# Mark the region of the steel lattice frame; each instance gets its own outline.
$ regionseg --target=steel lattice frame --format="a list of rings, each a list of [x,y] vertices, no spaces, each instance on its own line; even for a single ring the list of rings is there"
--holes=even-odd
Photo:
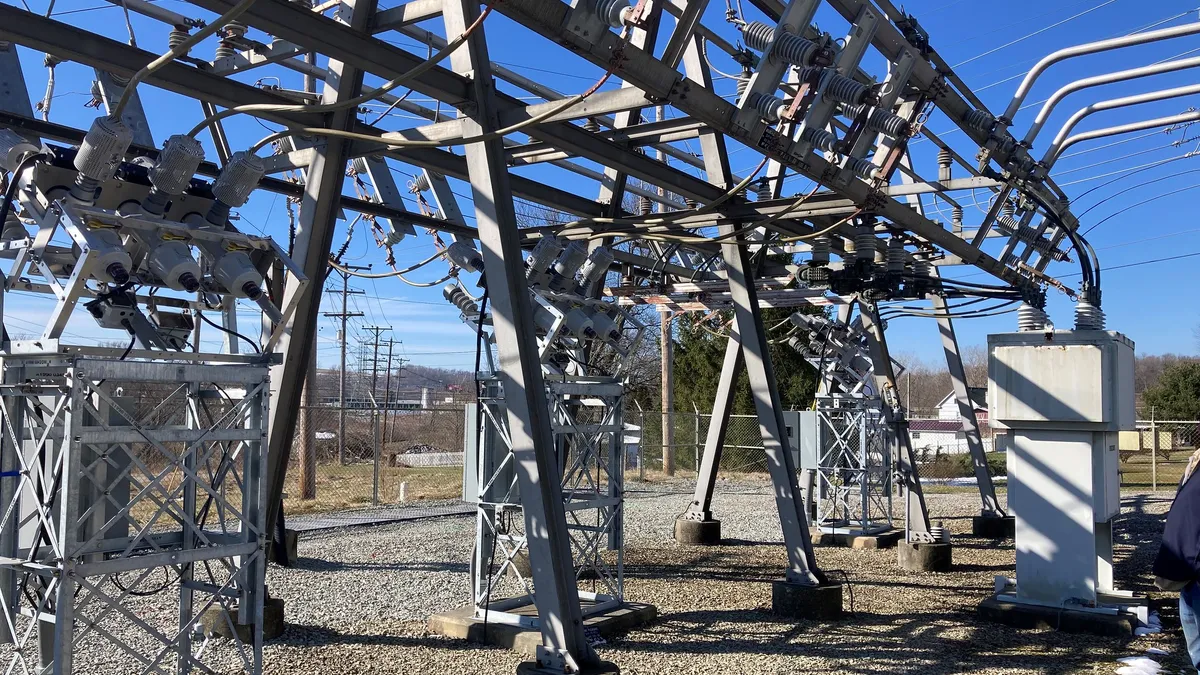
[[[917,21],[884,0],[751,0],[753,18],[777,33],[829,44],[811,24],[818,9],[831,10],[849,26],[843,46],[824,67],[844,80],[797,69],[769,53],[748,60],[749,76],[735,103],[716,93],[706,47],[742,55],[705,16],[705,0],[638,3],[619,32],[609,27],[611,3],[505,0],[488,9],[622,81],[622,87],[598,91],[567,109],[563,94],[491,63],[487,22],[470,31],[447,61],[413,74],[405,84],[458,117],[389,95],[379,99],[430,121],[428,125],[387,128],[360,122],[353,107],[314,114],[291,108],[296,101],[334,103],[361,95],[364,75],[387,80],[410,72],[428,58],[384,41],[390,32],[426,36],[435,50],[476,23],[482,8],[467,0],[420,0],[382,9],[370,0],[320,4],[256,0],[236,21],[266,35],[255,42],[226,34],[225,52],[211,61],[202,55],[172,61],[150,75],[145,84],[196,99],[207,117],[220,108],[259,104],[273,107],[256,114],[276,124],[352,132],[375,138],[449,142],[470,138],[462,155],[431,145],[394,146],[337,136],[296,143],[270,159],[269,173],[302,169],[301,184],[267,177],[259,188],[300,199],[295,259],[305,278],[323,279],[340,208],[389,220],[395,233],[421,226],[480,241],[492,307],[508,431],[525,520],[540,525],[526,530],[544,647],[537,660],[546,667],[576,669],[598,661],[583,633],[564,495],[559,480],[554,426],[522,263],[522,250],[551,229],[575,238],[621,235],[651,240],[616,249],[617,260],[646,286],[629,297],[735,311],[713,418],[727,418],[737,371],[749,370],[788,554],[788,580],[815,584],[817,568],[794,486],[796,469],[784,447],[779,399],[760,308],[830,301],[820,287],[795,286],[798,267],[761,262],[737,236],[746,227],[760,237],[802,238],[828,229],[833,253],[849,262],[853,240],[867,231],[903,238],[905,261],[970,265],[1033,297],[1039,286],[1065,287],[1042,272],[1050,260],[1043,236],[1056,243],[1078,224],[1055,186],[1027,167],[1009,161],[1015,140],[940,57]],[[52,141],[78,143],[83,132],[34,117],[15,44],[96,69],[107,107],[128,78],[158,55],[8,4],[0,7],[1,124]],[[305,369],[280,365],[272,372],[266,523],[276,518]],[[452,201],[440,198],[438,213],[408,211],[383,167],[398,162],[470,184],[476,227],[466,226]],[[298,308],[279,341],[286,365],[309,362],[319,311],[320,283],[306,287],[285,274],[271,282],[283,304]],[[1004,194],[977,229],[937,223],[909,205],[916,195],[980,190]],[[894,134],[865,131],[871,108],[850,114],[836,103],[827,82],[886,83],[874,106],[901,119],[910,131]],[[761,157],[766,187],[754,201],[732,191],[742,180],[728,166],[730,141]],[[527,200],[586,221],[568,228],[520,229],[513,198]],[[299,72],[322,85],[307,92],[278,92],[243,84],[236,76],[262,68],[261,72]],[[707,442],[693,513],[707,514],[725,428],[715,423]],[[536,164],[597,180],[597,200],[513,170]],[[933,182],[932,167],[912,167],[906,142],[919,131],[945,151]],[[122,116],[138,132],[131,153],[154,157],[153,138],[137,98]],[[354,157],[364,158],[374,195],[344,196],[345,169]],[[929,527],[915,474],[909,466],[909,533],[927,534]],[[876,350],[890,366],[874,299],[855,292]],[[666,225],[658,214],[628,214],[622,200],[627,193],[650,198],[675,213]],[[962,131],[957,149],[921,127],[935,113]],[[820,188],[802,200],[784,196],[786,175],[808,178]],[[1023,194],[1014,226],[992,227],[1014,188]],[[781,93],[786,121],[764,120],[762,102]],[[977,168],[964,159],[985,145],[1002,164]],[[952,372],[962,373],[951,325],[942,323]],[[222,123],[209,126],[223,164],[231,152]],[[887,78],[860,69],[868,52],[889,63]],[[192,0],[196,8],[224,14],[236,0]],[[675,117],[642,123],[642,111],[662,105]],[[657,240],[699,233],[705,238],[676,247]],[[991,237],[1005,240],[999,256],[982,250]],[[510,92],[514,86],[543,99],[530,105]],[[444,38],[413,24],[439,20]],[[694,139],[703,150],[697,158],[677,146]],[[877,383],[894,387],[894,374],[876,373]],[[903,410],[894,409],[890,420],[903,432]],[[206,162],[198,171],[211,177],[220,169]],[[944,294],[936,283],[921,293]]]
[[[3,634],[12,639],[6,658],[12,672],[35,672],[52,661],[52,673],[72,673],[74,661],[115,671],[155,673],[209,671],[234,659],[249,671],[261,670],[265,548],[263,509],[267,367],[247,364],[188,364],[34,352],[4,357],[4,472],[0,596],[6,609]],[[217,646],[202,627],[210,614],[233,639]],[[163,594],[176,596],[178,614],[153,611]],[[134,394],[149,387],[168,392],[149,403]],[[250,640],[243,645],[233,618],[237,616]]]

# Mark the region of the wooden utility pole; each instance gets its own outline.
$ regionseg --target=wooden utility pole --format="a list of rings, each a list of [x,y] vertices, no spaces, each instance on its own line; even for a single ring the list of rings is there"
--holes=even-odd
[[[661,358],[662,366],[661,370],[662,430],[662,460],[664,473],[668,476],[673,476],[675,472],[673,410],[674,403],[673,388],[673,341],[671,337],[671,322],[672,316],[669,311],[660,311],[661,329]]]
[[[316,472],[317,468],[316,445],[316,425],[314,408],[319,402],[317,391],[317,359],[316,336],[314,332],[314,343],[301,397],[301,415],[300,419],[301,455],[299,481],[300,499],[305,500],[312,500],[316,498]]]
[[[346,374],[347,328],[348,318],[364,316],[362,312],[348,312],[348,296],[358,294],[365,294],[364,291],[349,289],[348,280],[350,275],[345,272],[340,272],[343,282],[341,292],[341,313],[324,313],[325,317],[340,318],[340,328],[338,338],[340,345],[339,396],[338,458],[339,464],[346,464],[345,442],[346,432],[346,403],[345,396]],[[361,266],[347,265],[347,268],[355,271],[369,269]]]

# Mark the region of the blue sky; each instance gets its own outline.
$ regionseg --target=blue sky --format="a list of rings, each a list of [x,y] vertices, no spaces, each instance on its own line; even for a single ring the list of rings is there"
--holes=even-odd
[[[995,113],[1005,107],[1022,76],[1042,55],[1064,46],[1123,34],[1154,24],[1165,26],[1199,19],[1200,0],[1158,0],[1152,3],[1118,0],[989,3],[985,11],[973,0],[926,0],[905,4],[929,32],[934,46]],[[1156,179],[1094,208],[1082,219],[1086,228],[1123,209],[1134,208],[1099,225],[1089,236],[1105,268],[1200,252],[1200,227],[1191,215],[1200,189],[1200,157],[1180,159],[1125,179],[1080,198],[1074,209],[1079,214],[1116,191]],[[1114,269],[1104,274],[1104,308],[1111,328],[1129,334],[1141,353],[1196,353],[1193,328],[1199,321],[1193,294],[1197,256],[1156,264]],[[404,341],[397,351],[417,364],[470,369],[473,361],[474,339],[436,289],[412,288],[392,280],[353,280],[352,286],[366,293],[352,298],[350,309],[366,315],[352,322],[351,342],[367,339],[366,325],[392,326],[392,338]],[[1109,179],[1100,176],[1183,155],[1198,148],[1199,125],[1169,133],[1142,133],[1077,147],[1056,166],[1055,177],[1073,198]],[[568,95],[588,89],[601,71],[495,13],[486,22],[493,60]],[[1056,66],[1040,79],[1026,103],[1034,104],[1073,79],[1200,53],[1200,36],[1074,60]],[[1074,110],[1098,100],[1195,83],[1195,70],[1077,92],[1060,105],[1035,147],[1036,156]],[[97,112],[86,106],[92,72],[79,64],[58,65],[51,120],[86,128]],[[141,92],[156,141],[186,130],[202,117],[196,102],[143,85]],[[129,37],[121,10],[100,0],[57,0],[54,17],[126,41]],[[904,318],[891,322],[889,336],[893,350],[932,360],[941,358],[940,343],[931,319]],[[239,211],[243,229],[287,240],[284,198],[263,193]],[[1197,102],[1179,99],[1094,115],[1080,130],[1179,113]],[[519,173],[585,196],[596,194],[596,183],[549,166],[519,168]],[[988,333],[1013,330],[1014,316],[958,321],[960,340],[965,345],[983,345]],[[352,238],[344,261],[385,270],[383,255],[360,222]],[[160,25],[134,14],[131,20],[139,47],[152,51],[165,51],[166,30]],[[47,302],[22,296],[5,309],[18,328],[30,327],[45,315]],[[267,67],[238,76],[244,83],[265,82],[299,90],[303,76],[277,67]],[[40,53],[20,51],[32,100],[42,99],[47,78]],[[268,133],[268,126],[246,117],[228,124],[234,149],[244,148]],[[431,238],[422,232],[394,247],[400,266],[426,258],[433,250]],[[334,321],[323,318],[319,338],[319,364],[332,367],[338,358]],[[121,335],[103,333],[86,317],[76,317],[67,331],[81,340],[121,340]],[[922,139],[911,146],[918,169],[932,175],[936,148]],[[712,2],[705,21],[732,42],[738,33],[723,22],[724,3]],[[1062,327],[1071,323],[1071,305],[1063,295],[1051,290],[1051,318]],[[826,7],[816,17],[821,29],[844,36],[848,24]],[[741,174],[753,168],[758,159],[747,148],[731,146],[732,167]],[[394,130],[422,123],[409,113],[392,112],[380,126]],[[213,16],[177,0],[161,0],[163,6],[191,17],[209,19]],[[438,262],[410,275],[421,282],[444,275],[446,263]],[[451,182],[469,222],[473,223],[468,185]],[[1049,271],[1074,284],[1077,264],[1057,263]],[[737,66],[716,49],[709,49],[715,67],[733,73]],[[415,169],[393,162],[394,176],[403,189]],[[1037,109],[1031,108],[1019,114],[1013,129],[1022,136]],[[395,33],[388,40],[424,54],[425,45]],[[975,153],[959,134],[944,135],[965,156]],[[927,126],[942,134],[953,126],[936,113]],[[967,228],[980,220],[985,204],[967,207]],[[985,282],[989,278],[964,268],[948,274]],[[808,184],[798,179],[786,183],[785,194],[801,192]],[[215,43],[210,39],[193,53],[211,59]],[[336,311],[339,296],[327,293],[321,310]],[[882,60],[868,58],[863,67],[883,76]],[[732,94],[733,80],[718,80],[718,93]],[[347,222],[339,221],[334,245],[345,240]],[[33,11],[46,12],[45,0],[27,0]],[[939,203],[925,202],[931,217],[938,218]],[[441,34],[440,20],[421,26]],[[202,134],[210,160],[216,157],[208,138]],[[416,92],[407,100],[433,105]],[[1177,189],[1178,194],[1136,205]],[[501,88],[515,95],[526,95],[502,83]],[[746,2],[749,19],[760,19]]]

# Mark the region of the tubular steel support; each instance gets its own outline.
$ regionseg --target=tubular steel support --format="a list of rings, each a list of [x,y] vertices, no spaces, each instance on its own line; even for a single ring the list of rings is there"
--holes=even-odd
[[[965,372],[952,319],[947,315],[948,309],[945,297],[933,292],[929,296],[934,312],[938,314],[937,323],[955,398],[967,443],[973,462],[973,467],[982,503],[981,510],[983,515],[1006,516],[1005,511],[1000,507],[989,471],[986,454],[982,441],[980,427],[969,396]],[[934,276],[939,274],[934,267]]]
[[[304,193],[300,204],[294,250],[296,262],[314,283],[301,287],[290,277],[286,279],[281,306],[287,306],[298,293],[299,297],[291,327],[283,332],[279,349],[284,355],[283,364],[272,368],[271,383],[270,434],[267,463],[267,529],[272,532],[282,501],[283,488],[299,411],[305,369],[296,365],[308,363],[315,342],[322,290],[338,211],[338,199],[344,182],[348,142],[331,136],[323,146],[317,146],[307,170]],[[351,97],[361,85],[362,72],[341,62],[330,62],[330,74],[335,76],[326,80],[322,99],[328,103]],[[366,28],[375,8],[375,0],[351,0],[343,5],[342,11],[349,14],[349,24],[360,31]],[[327,121],[330,128],[349,129],[355,121],[354,109],[333,112]]]
[[[487,280],[513,453],[519,483],[542,642],[537,658],[538,666],[573,671],[597,664],[599,660],[584,633],[560,482],[555,478],[560,472],[551,433],[548,406],[535,337],[533,316],[522,266],[516,216],[510,191],[503,141],[493,140],[466,145],[466,154],[485,269],[490,270]],[[471,94],[477,106],[472,115],[461,117],[467,135],[483,134],[497,128],[494,85],[489,77],[471,79]],[[450,57],[453,69],[467,75],[490,62],[482,28]],[[443,10],[448,32],[459,34],[478,17],[479,5],[469,0],[447,0]]]
[[[893,437],[890,442],[895,451],[893,456],[905,488],[906,536],[910,542],[933,541],[930,532],[930,522],[917,468],[906,416],[898,401],[895,376],[882,325],[876,307],[860,298],[858,302],[863,323],[867,333],[873,363],[875,367],[875,378],[882,401],[885,421],[892,427]]]

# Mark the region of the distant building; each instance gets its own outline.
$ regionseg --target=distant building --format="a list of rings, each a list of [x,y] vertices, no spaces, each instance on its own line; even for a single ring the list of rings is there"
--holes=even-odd
[[[914,450],[928,457],[943,454],[955,454],[969,452],[955,394],[951,391],[937,405],[938,418],[934,419],[909,419],[910,436]],[[992,452],[993,440],[989,424],[986,388],[968,388],[968,395],[981,432],[985,451]]]

